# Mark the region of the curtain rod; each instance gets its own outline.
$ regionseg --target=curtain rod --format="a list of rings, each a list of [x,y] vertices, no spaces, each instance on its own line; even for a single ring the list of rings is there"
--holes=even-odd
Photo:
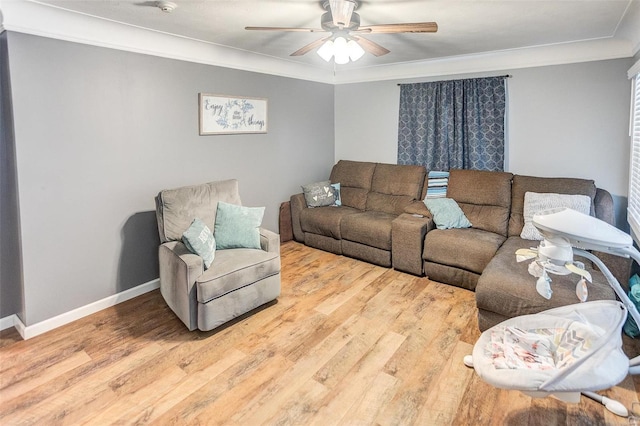
[[[476,78],[490,78],[494,77],[511,78],[513,77],[513,75],[507,74],[505,75],[492,76],[484,77],[475,77]],[[465,80],[463,79],[452,79],[450,80],[436,80],[439,81],[448,81],[461,80]],[[414,83],[398,83],[397,85],[399,86],[403,84],[416,84]],[[471,78],[465,78],[468,79],[474,79],[474,77],[473,77]]]

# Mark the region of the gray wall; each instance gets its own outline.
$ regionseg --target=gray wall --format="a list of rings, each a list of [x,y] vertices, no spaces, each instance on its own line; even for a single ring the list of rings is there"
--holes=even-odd
[[[334,159],[334,88],[330,85],[178,61],[9,32],[8,39],[18,172],[26,325],[30,325],[157,278],[157,235],[153,197],[162,189],[228,178],[238,178],[243,204],[250,206],[267,206],[263,226],[277,231],[278,205],[300,190],[299,185],[327,177]],[[199,92],[268,98],[268,134],[198,136],[197,100]]]
[[[633,62],[631,58],[575,64],[500,71],[484,74],[418,79],[401,82],[431,81],[444,79],[476,77],[490,75],[511,74],[513,78],[508,79],[507,160],[506,169],[514,173],[544,176],[564,176],[594,179],[597,185],[610,191],[614,197],[617,205],[617,226],[626,229],[626,198],[628,193],[629,143],[628,131],[630,96],[630,82],[625,74]],[[399,102],[399,81],[338,85],[335,92],[336,130],[336,159],[354,159],[395,163],[397,159],[397,126]]]
[[[19,235],[19,216],[17,192],[17,180],[15,162],[15,144],[14,137],[10,81],[7,44],[7,33],[0,33],[0,319],[17,313],[23,319],[21,260],[21,253]]]
[[[152,197],[161,189],[219,179],[239,178],[244,205],[267,207],[264,226],[277,230],[278,205],[299,190],[300,184],[326,178],[334,161],[341,158],[396,163],[399,80],[336,86],[171,60],[9,32],[0,37],[2,173],[0,318],[16,312],[28,326],[157,278],[157,234]],[[514,76],[509,81],[508,169],[516,173],[586,177],[615,194],[621,226],[627,195],[629,83],[625,73],[634,61],[627,59],[506,71]],[[197,94],[201,92],[269,98],[269,133],[262,135],[198,136]],[[483,76],[479,74],[447,78]]]

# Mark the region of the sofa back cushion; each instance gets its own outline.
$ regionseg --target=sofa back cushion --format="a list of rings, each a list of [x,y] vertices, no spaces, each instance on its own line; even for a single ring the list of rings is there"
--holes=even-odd
[[[180,241],[184,232],[188,229],[194,219],[198,218],[213,231],[214,227],[218,201],[222,201],[230,204],[241,205],[237,179],[226,180],[160,191],[156,198],[156,214],[161,243],[169,241]]]
[[[340,183],[340,193],[342,205],[362,210],[366,209],[367,195],[371,188],[372,179],[375,168],[375,163],[341,160],[333,166],[330,178],[331,183]]]
[[[594,181],[590,180],[574,178],[559,178],[537,177],[517,175],[513,177],[511,200],[511,212],[509,222],[509,236],[520,236],[524,223],[524,198],[526,192],[568,194],[585,195],[591,198],[591,206],[590,211],[593,216],[595,211],[593,202],[596,194],[596,187]]]
[[[447,197],[452,198],[457,202],[474,228],[491,232],[507,237],[511,199],[511,181],[513,177],[511,173],[503,172],[451,169],[449,179],[447,193]]]
[[[376,211],[399,215],[403,213],[405,207],[413,201],[420,199],[426,175],[426,170],[423,166],[413,165],[402,165],[378,163],[375,168],[371,186],[371,191],[367,198],[366,211]]]

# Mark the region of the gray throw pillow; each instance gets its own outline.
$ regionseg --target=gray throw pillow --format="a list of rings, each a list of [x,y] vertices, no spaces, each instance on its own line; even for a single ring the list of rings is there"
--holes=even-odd
[[[214,230],[214,234],[218,249],[245,248],[261,249],[259,228],[263,218],[265,207],[246,207],[222,202],[218,202]]]
[[[571,194],[544,193],[526,192],[524,199],[523,218],[524,216],[524,225],[520,235],[522,239],[533,240],[542,240],[543,236],[533,224],[532,220],[534,215],[542,213],[544,211],[563,207],[572,209],[588,215],[590,214],[591,200],[587,195]]]
[[[309,208],[334,205],[336,200],[335,195],[335,189],[328,180],[304,185],[302,187],[306,204]]]
[[[203,258],[205,269],[208,269],[213,261],[215,256],[216,242],[212,232],[208,226],[198,218],[195,218],[192,222],[189,228],[183,233],[182,240],[189,251]]]

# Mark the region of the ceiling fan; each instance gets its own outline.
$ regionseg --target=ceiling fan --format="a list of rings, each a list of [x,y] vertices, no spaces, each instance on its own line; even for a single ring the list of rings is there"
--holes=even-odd
[[[289,56],[301,56],[318,47],[318,53],[325,61],[329,61],[333,56],[336,64],[347,64],[349,60],[356,61],[367,51],[377,57],[391,52],[382,46],[362,36],[362,34],[426,33],[436,32],[438,28],[437,23],[431,22],[387,24],[364,26],[360,26],[360,15],[354,11],[358,6],[358,2],[354,0],[324,0],[322,6],[326,11],[321,17],[321,28],[262,27],[252,26],[245,27],[246,30],[302,32],[328,32],[332,35],[317,40],[306,45],[294,52]]]

